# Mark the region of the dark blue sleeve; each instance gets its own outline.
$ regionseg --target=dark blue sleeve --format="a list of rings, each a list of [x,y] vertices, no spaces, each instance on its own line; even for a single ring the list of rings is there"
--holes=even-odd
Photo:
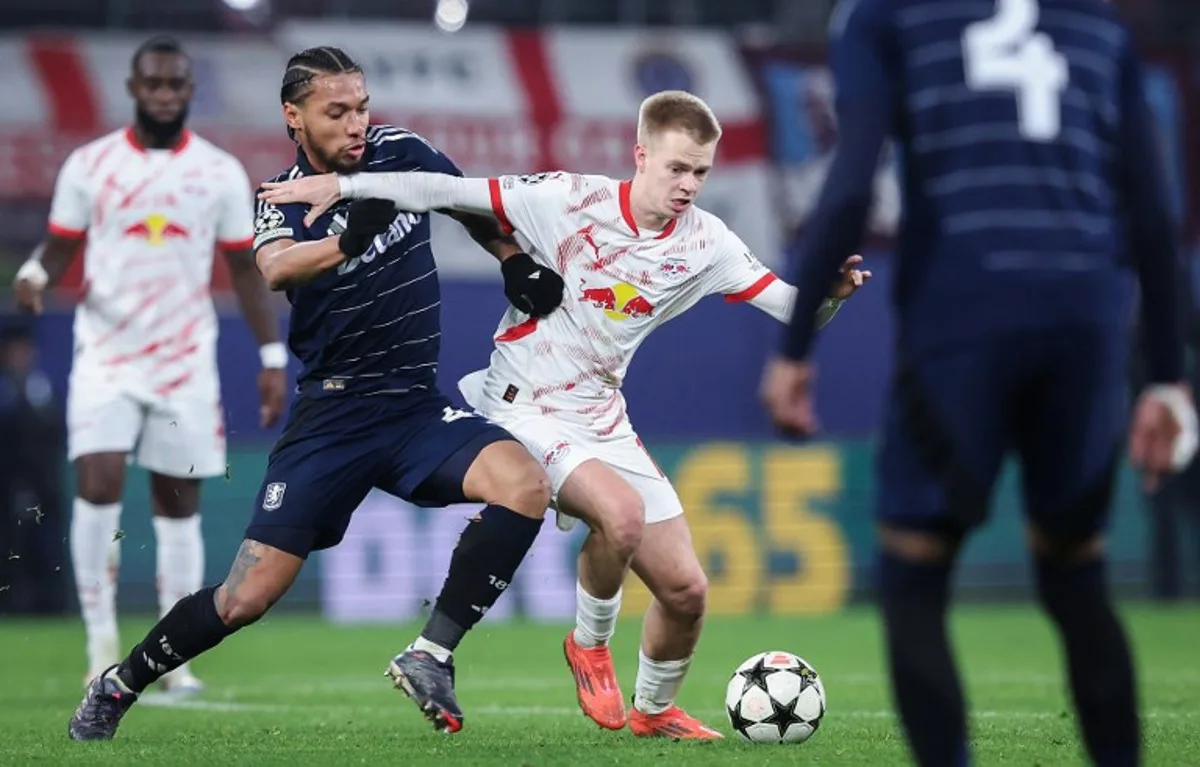
[[[255,211],[253,248],[255,252],[264,245],[277,240],[286,239],[297,241],[304,241],[305,237],[304,219],[307,206],[299,204],[290,204],[274,205],[258,199],[257,194],[262,191],[261,186],[255,193],[256,206]],[[273,179],[277,181],[288,179],[286,175]]]
[[[1140,281],[1143,345],[1148,383],[1182,382],[1185,372],[1183,301],[1182,290],[1191,283],[1183,278],[1175,223],[1172,216],[1163,163],[1152,115],[1144,95],[1142,68],[1130,44],[1122,62],[1121,121],[1118,139],[1118,180],[1121,196],[1128,212],[1129,238]]]
[[[883,0],[849,0],[834,14],[830,34],[830,66],[835,83],[838,140],[833,159],[814,214],[810,218],[798,251],[795,281],[798,291],[794,312],[784,338],[782,355],[793,360],[804,359],[809,354],[815,333],[815,315],[836,277],[840,265],[859,248],[872,201],[873,183],[884,144],[893,127],[896,86],[893,81],[886,30],[886,10]]]

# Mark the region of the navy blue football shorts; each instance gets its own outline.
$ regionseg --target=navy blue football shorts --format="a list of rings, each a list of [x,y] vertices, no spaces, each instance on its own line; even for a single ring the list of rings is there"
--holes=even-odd
[[[1047,534],[1066,540],[1081,540],[1103,529],[1107,521],[1116,469],[1126,433],[1129,404],[1127,338],[1107,327],[1077,326],[1005,333],[981,341],[918,354],[898,354],[878,461],[877,520],[897,528],[954,534],[963,533],[987,519],[990,498],[1005,456],[1014,453],[1019,463],[1026,517]]]
[[[353,513],[373,487],[423,507],[437,507],[466,502],[462,485],[467,471],[483,448],[494,442],[514,439],[506,430],[475,414],[455,408],[441,393],[433,392],[419,395],[359,397],[298,398],[293,402],[284,431],[273,449],[245,537],[305,558],[312,551],[332,547],[342,540]]]

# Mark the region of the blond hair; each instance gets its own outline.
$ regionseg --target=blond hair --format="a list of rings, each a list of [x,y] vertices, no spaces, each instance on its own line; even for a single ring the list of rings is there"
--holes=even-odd
[[[655,93],[645,99],[639,109],[637,132],[637,143],[645,145],[651,137],[671,129],[682,131],[702,146],[717,141],[721,136],[722,130],[719,122],[710,108],[702,99],[686,91],[672,90]]]

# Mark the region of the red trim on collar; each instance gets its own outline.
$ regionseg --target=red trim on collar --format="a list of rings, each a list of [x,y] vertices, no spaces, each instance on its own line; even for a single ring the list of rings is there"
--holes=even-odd
[[[631,194],[632,180],[622,180],[619,186],[619,204],[623,218],[632,231],[635,237],[642,236],[633,215],[631,205]],[[677,226],[677,219],[671,218],[660,233],[654,239],[664,239],[670,236]]]
[[[129,145],[137,151],[142,152],[148,151],[146,149],[137,138],[132,126],[127,126],[125,130],[125,138]],[[175,154],[182,152],[190,143],[192,135],[190,130],[185,128],[181,134],[179,141],[171,150]]]

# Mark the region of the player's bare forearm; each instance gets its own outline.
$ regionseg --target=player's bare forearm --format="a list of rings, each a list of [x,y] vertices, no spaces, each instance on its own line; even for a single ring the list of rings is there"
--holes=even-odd
[[[309,282],[321,274],[344,263],[348,258],[339,248],[339,236],[331,236],[320,240],[299,243],[289,240],[281,240],[265,245],[258,250],[256,256],[258,268],[270,289],[274,291],[284,290]]]
[[[861,256],[854,256],[844,262],[839,281],[834,283],[815,313],[814,326],[818,330],[824,328],[837,313],[842,303],[870,279],[872,272],[856,268],[862,261]],[[750,304],[785,324],[790,324],[798,292],[796,287],[782,280],[775,280],[750,300]]]
[[[78,239],[49,234],[46,239],[33,254],[33,258],[39,259],[47,275],[47,284],[52,286],[58,283],[62,278],[79,251],[82,241]]]
[[[523,252],[521,248],[513,236],[504,233],[495,217],[457,211],[445,211],[447,215],[460,222],[476,242],[495,257],[498,261],[503,262],[512,255]]]
[[[249,250],[225,251],[230,271],[232,285],[244,318],[251,329],[260,347],[272,343],[279,341],[278,325],[266,283],[256,267],[254,254]]]

